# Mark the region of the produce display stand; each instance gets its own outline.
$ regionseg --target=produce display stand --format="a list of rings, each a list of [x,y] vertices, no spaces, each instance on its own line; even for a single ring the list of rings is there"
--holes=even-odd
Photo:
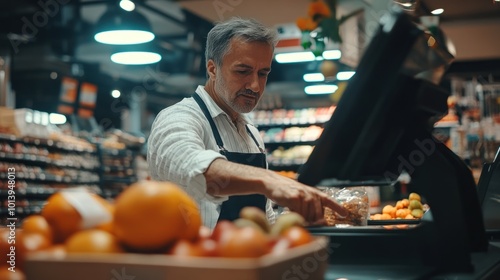
[[[26,272],[27,279],[47,280],[86,280],[90,279],[97,280],[124,279],[173,280],[201,279],[208,280],[232,279],[243,280],[265,280],[288,279],[302,279],[323,280],[328,262],[328,237],[318,237],[311,243],[290,249],[278,255],[268,255],[258,258],[239,259],[235,258],[203,257],[185,257],[157,254],[153,255],[128,253],[118,254],[79,254],[55,255],[51,253],[40,252],[30,255],[26,262]]]

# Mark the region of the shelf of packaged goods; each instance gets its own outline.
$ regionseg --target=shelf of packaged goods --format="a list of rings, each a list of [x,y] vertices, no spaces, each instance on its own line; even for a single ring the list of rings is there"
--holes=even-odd
[[[322,120],[323,121],[305,122],[289,122],[291,121],[286,122],[276,123],[277,122],[271,123],[262,123],[256,124],[257,128],[260,130],[267,130],[273,128],[278,128],[299,127],[307,127],[316,125],[317,126],[322,126],[324,125],[326,121]]]
[[[306,161],[306,159],[300,158],[292,159],[274,158],[270,157],[269,159],[268,157],[268,167],[270,170],[279,171],[297,171]]]
[[[98,184],[99,180],[98,175],[95,179],[90,179],[86,176],[81,175],[80,178],[76,178],[69,176],[57,175],[41,172],[37,173],[29,172],[16,172],[15,175],[17,179],[22,179],[27,181],[48,182],[60,183],[75,184]],[[8,179],[6,173],[0,173],[0,179]]]
[[[108,182],[126,184],[131,184],[137,182],[137,178],[134,176],[121,177],[119,176],[109,176],[105,175],[102,179],[104,182]]]
[[[132,167],[128,166],[103,166],[103,171],[107,173],[118,172],[124,172],[128,175],[130,175],[134,174],[134,170]]]
[[[268,170],[279,171],[293,171],[297,172],[302,165],[303,164],[295,164],[283,165],[279,165],[269,164],[268,168],[270,169]]]
[[[64,150],[70,152],[77,152],[94,153],[97,151],[94,145],[90,144],[89,147],[82,147],[78,145],[72,144],[50,139],[45,139],[29,137],[25,137],[19,138],[12,135],[0,134],[0,141],[4,141],[16,143],[29,144],[27,145],[41,146],[49,148],[55,148],[60,150]]]
[[[271,142],[265,142],[265,146],[270,148],[272,147],[273,148],[282,146],[284,148],[295,146],[308,145],[313,146],[316,144],[316,140],[312,140],[314,141],[289,141]]]
[[[29,165],[45,166],[53,166],[62,168],[66,168],[82,170],[91,171],[95,171],[99,168],[100,164],[97,160],[94,161],[82,158],[80,162],[74,160],[58,160],[52,159],[46,156],[40,155],[36,155],[13,153],[8,153],[0,152],[0,157],[2,160],[2,162],[17,163],[25,163]]]
[[[0,217],[4,218],[8,218],[10,215],[11,217],[19,219],[27,216],[41,213],[42,209],[42,206],[18,206],[14,208],[8,208],[4,207],[0,208]]]
[[[134,153],[135,152],[129,149],[115,149],[105,148],[101,148],[101,152],[103,156],[118,156],[120,157],[133,156]]]

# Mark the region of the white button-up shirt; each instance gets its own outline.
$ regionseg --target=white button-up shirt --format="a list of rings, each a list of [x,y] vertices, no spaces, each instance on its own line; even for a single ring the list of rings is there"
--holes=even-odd
[[[213,230],[218,219],[222,202],[229,198],[225,196],[215,197],[206,193],[206,181],[203,174],[215,158],[226,158],[220,154],[210,125],[196,101],[191,97],[183,100],[162,110],[156,117],[152,125],[151,133],[148,140],[148,165],[153,180],[174,182],[184,188],[187,193],[196,200],[200,208],[203,224]],[[260,153],[259,148],[246,129],[247,123],[250,130],[259,143],[260,147],[264,148],[264,144],[258,130],[253,125],[248,117],[243,114],[236,126],[231,119],[212,99],[202,86],[198,86],[196,92],[204,102],[220,133],[225,149],[230,152],[251,153]],[[270,199],[267,200],[266,210],[268,218],[273,223],[275,218]]]

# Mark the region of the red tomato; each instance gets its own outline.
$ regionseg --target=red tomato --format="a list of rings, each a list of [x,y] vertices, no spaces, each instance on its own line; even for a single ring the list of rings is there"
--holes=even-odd
[[[218,253],[220,257],[243,258],[253,258],[262,256],[270,251],[269,239],[263,232],[251,227],[246,227],[233,230],[225,234],[218,244]]]
[[[302,245],[307,244],[313,241],[314,239],[310,232],[308,231],[304,228],[299,226],[294,226],[282,232],[281,236],[286,239],[289,240],[291,247],[296,247]]]
[[[183,239],[176,241],[174,245],[172,247],[168,252],[168,254],[185,257],[188,256],[203,256],[203,253],[200,247],[196,245],[196,244],[184,239]]]
[[[198,237],[198,239],[208,239],[210,238],[212,233],[211,232],[210,228],[207,227],[202,225],[199,230]]]
[[[277,256],[286,254],[286,253],[290,247],[291,249],[291,243],[287,238],[283,237],[282,237],[278,239],[272,245],[270,254],[273,255]]]
[[[167,254],[179,256],[200,256],[204,257],[215,256],[217,255],[217,244],[214,240],[210,239],[200,239],[194,242],[189,241],[184,239],[175,242],[171,248],[167,252]]]
[[[221,240],[227,238],[224,236],[228,235],[231,235],[232,232],[238,228],[231,222],[226,220],[224,220],[217,223],[212,232],[211,239],[215,240],[216,242],[220,242]]]
[[[195,243],[197,244],[195,244],[202,253],[202,256],[211,256],[209,257],[215,256],[218,254],[217,249],[217,242],[211,239],[200,239],[200,240]]]

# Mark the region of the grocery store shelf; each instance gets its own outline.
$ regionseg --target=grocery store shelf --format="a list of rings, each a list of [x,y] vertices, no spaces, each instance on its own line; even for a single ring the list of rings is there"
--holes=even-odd
[[[25,154],[11,153],[6,153],[0,152],[0,157],[3,162],[18,163],[25,163],[29,165],[45,166],[49,165],[56,166],[62,168],[66,168],[82,170],[91,171],[96,171],[99,167],[99,162],[95,161],[93,164],[88,161],[84,162],[85,166],[84,166],[76,161],[64,160],[57,160],[51,159],[46,156]]]
[[[76,145],[55,140],[49,139],[45,139],[29,137],[25,137],[19,138],[12,135],[0,134],[0,140],[4,140],[6,141],[20,143],[28,144],[37,146],[41,146],[55,148],[72,152],[77,152],[96,153],[96,147],[90,148],[86,148]]]

